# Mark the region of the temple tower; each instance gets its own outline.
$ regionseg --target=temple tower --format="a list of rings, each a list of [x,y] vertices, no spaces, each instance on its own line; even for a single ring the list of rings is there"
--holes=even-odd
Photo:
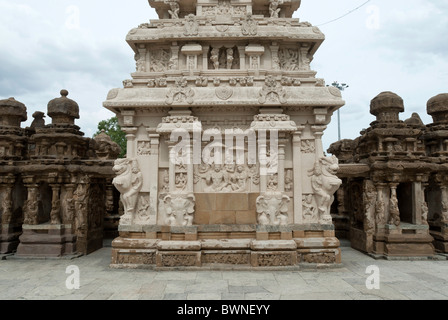
[[[335,237],[330,211],[333,195],[342,182],[335,176],[338,166],[337,158],[323,156],[322,136],[334,112],[344,104],[339,89],[325,86],[324,79],[316,78],[316,71],[311,70],[310,63],[325,37],[319,29],[291,16],[300,6],[300,0],[272,1],[221,1],[205,0],[171,1],[149,0],[160,17],[131,30],[126,39],[134,53],[137,68],[130,79],[123,81],[124,88],[110,90],[104,105],[118,116],[120,125],[127,135],[127,157],[116,161],[114,184],[119,191],[125,212],[120,221],[120,236],[113,243],[112,264],[116,266],[142,265],[173,266],[198,266],[212,264],[264,266],[281,266],[302,263],[340,263],[339,241]]]

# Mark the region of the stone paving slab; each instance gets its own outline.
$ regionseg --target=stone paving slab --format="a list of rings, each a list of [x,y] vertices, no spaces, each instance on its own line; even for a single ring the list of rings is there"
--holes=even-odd
[[[111,251],[109,246],[89,255],[70,260],[64,259],[12,259],[0,260],[0,300],[183,300],[227,300],[232,301],[255,300],[442,300],[448,300],[448,261],[431,260],[423,261],[402,261],[376,260],[344,245],[342,249],[342,265],[337,268],[259,271],[255,270],[233,271],[208,270],[170,271],[131,269],[115,269],[109,267]],[[380,272],[380,289],[367,289],[366,280],[371,274],[366,273],[366,267],[376,265]],[[80,288],[71,290],[66,287],[66,283],[72,274],[66,272],[67,267],[75,265],[80,269]]]

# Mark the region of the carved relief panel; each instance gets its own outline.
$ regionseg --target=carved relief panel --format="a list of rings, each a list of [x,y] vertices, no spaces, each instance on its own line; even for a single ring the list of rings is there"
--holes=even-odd
[[[149,72],[164,72],[168,70],[169,70],[170,65],[171,53],[169,49],[156,49],[158,50],[153,50],[149,51],[150,62],[149,63],[150,67],[149,68]]]

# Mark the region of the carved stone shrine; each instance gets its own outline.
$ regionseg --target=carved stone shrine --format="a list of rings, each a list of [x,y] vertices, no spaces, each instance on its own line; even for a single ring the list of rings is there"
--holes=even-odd
[[[61,90],[61,97],[51,100],[48,104],[48,115],[53,121],[49,124],[45,125],[44,112],[34,112],[31,127],[21,128],[20,123],[27,120],[26,106],[12,98],[0,101],[0,220],[1,224],[0,243],[0,254],[14,253],[19,257],[60,257],[66,255],[87,254],[103,247],[103,230],[105,226],[104,220],[109,217],[108,223],[113,225],[113,220],[118,215],[118,199],[114,201],[113,172],[113,161],[118,155],[121,149],[107,136],[100,134],[95,139],[85,138],[74,120],[79,118],[79,105],[69,98],[67,90]]]
[[[345,104],[338,89],[326,86],[309,65],[325,37],[319,29],[291,16],[300,6],[300,0],[270,1],[225,1],[201,0],[173,1],[149,0],[149,4],[158,12],[159,19],[144,23],[130,31],[126,39],[135,54],[136,68],[131,79],[123,81],[124,88],[111,89],[103,106],[118,115],[119,123],[127,138],[127,158],[116,160],[114,185],[120,192],[124,210],[119,227],[119,237],[112,242],[112,266],[195,267],[214,265],[265,267],[292,266],[302,263],[341,263],[340,243],[336,237],[330,211],[334,194],[342,182],[336,175],[338,164],[337,157],[324,157],[321,138],[334,112]]]
[[[427,111],[433,118],[433,123],[425,126],[417,113],[405,121],[399,120],[399,113],[404,112],[404,102],[397,94],[390,92],[383,92],[371,101],[370,112],[377,118],[369,127],[361,132],[361,136],[354,140],[343,140],[332,144],[328,152],[337,156],[341,163],[338,175],[343,181],[343,185],[337,193],[336,200],[332,212],[339,235],[350,239],[352,247],[375,256],[389,258],[412,257],[421,257],[433,258],[436,253],[448,254],[448,162],[448,94],[441,94],[428,101]]]

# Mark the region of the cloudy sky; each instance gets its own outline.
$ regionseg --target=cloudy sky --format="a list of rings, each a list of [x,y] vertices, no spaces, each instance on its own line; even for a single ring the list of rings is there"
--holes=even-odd
[[[146,0],[119,1],[115,0],[0,0],[0,99],[13,97],[27,105],[29,118],[23,126],[31,124],[31,114],[37,110],[46,111],[48,101],[58,96],[62,87],[70,91],[69,97],[78,101],[81,119],[76,122],[87,136],[92,136],[101,120],[110,118],[114,115],[101,106],[111,88],[122,87],[122,80],[128,79],[135,68],[132,51],[124,40],[129,30],[150,19],[157,19],[155,11],[150,8]],[[406,111],[400,116],[403,121],[417,111],[425,123],[430,123],[431,119],[426,113],[426,103],[433,95],[448,92],[448,2],[444,0],[372,0],[357,10],[336,21],[326,24],[364,4],[367,0],[302,0],[301,7],[294,16],[318,26],[326,35],[326,40],[317,53],[312,64],[313,69],[330,84],[335,80],[350,85],[343,93],[346,104],[340,111],[342,138],[356,139],[362,129],[367,127],[375,119],[369,112],[370,100],[383,91],[392,91],[404,98]],[[336,116],[324,135],[324,150],[337,139],[337,123]]]

